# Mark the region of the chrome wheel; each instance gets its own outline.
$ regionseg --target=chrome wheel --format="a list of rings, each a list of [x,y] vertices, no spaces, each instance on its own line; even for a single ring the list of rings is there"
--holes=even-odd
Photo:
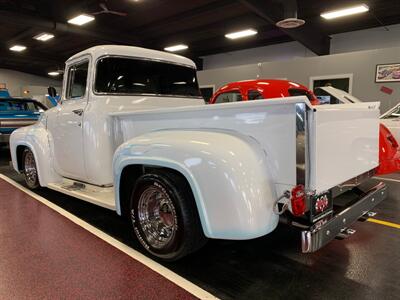
[[[26,183],[27,183],[29,187],[34,187],[37,185],[38,179],[36,164],[34,156],[32,152],[33,151],[27,150],[24,156],[24,171]]]
[[[168,245],[175,237],[178,227],[178,221],[175,207],[170,197],[162,187],[157,185],[152,185],[145,189],[140,196],[138,203],[137,220],[145,236],[146,242],[152,247],[156,249],[161,249]]]

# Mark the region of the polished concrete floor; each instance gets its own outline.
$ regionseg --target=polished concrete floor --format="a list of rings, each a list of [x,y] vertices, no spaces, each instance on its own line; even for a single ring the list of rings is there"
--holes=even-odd
[[[357,230],[356,234],[345,240],[335,240],[318,252],[311,254],[301,254],[299,250],[299,233],[281,224],[271,235],[250,241],[211,241],[200,251],[178,262],[163,265],[222,299],[386,299],[399,299],[400,291],[400,229],[367,221],[354,224],[353,228]],[[133,239],[127,222],[112,212],[47,189],[42,189],[38,193],[47,199],[131,247],[140,250],[139,246]],[[400,224],[400,175],[396,174],[384,179],[389,188],[389,197],[374,210],[378,213],[374,218]],[[9,156],[7,151],[0,151],[0,172],[21,183],[23,179],[8,166]]]

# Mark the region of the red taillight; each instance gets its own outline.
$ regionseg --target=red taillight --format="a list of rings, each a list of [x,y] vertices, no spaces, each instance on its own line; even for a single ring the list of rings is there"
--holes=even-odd
[[[297,217],[300,216],[304,215],[306,210],[306,194],[303,185],[298,185],[292,189],[291,196],[291,202],[292,214]]]

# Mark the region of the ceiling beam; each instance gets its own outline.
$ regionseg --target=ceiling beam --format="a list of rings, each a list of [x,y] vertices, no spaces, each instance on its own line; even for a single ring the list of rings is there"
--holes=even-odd
[[[318,29],[307,23],[299,28],[291,29],[279,29],[282,31],[294,40],[299,42],[317,55],[328,55],[330,52],[330,37],[324,34]],[[286,16],[283,7],[277,10],[278,2],[284,3],[283,1],[265,0],[261,1],[257,0],[237,0],[250,10],[270,24],[275,24]],[[276,13],[278,10],[280,13]],[[293,1],[297,0],[290,0]]]
[[[5,23],[18,25],[22,25],[50,31],[55,32],[69,33],[84,36],[100,39],[106,41],[122,44],[130,44],[140,46],[142,42],[137,39],[133,38],[130,34],[129,36],[104,28],[99,29],[99,25],[95,27],[100,30],[95,31],[79,28],[79,27],[62,22],[53,22],[41,17],[36,17],[4,10],[0,10],[0,19],[2,23]]]

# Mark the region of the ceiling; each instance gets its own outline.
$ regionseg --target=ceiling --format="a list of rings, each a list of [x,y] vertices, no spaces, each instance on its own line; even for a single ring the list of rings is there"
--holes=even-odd
[[[201,68],[201,56],[297,40],[314,52],[320,55],[329,54],[329,35],[379,26],[400,23],[400,0],[304,0],[298,1],[298,17],[306,20],[306,25],[297,29],[283,31],[275,26],[275,22],[283,18],[285,4],[295,0],[116,0],[86,0],[82,1],[62,0],[37,0],[33,1],[19,0],[0,0],[0,68],[7,68],[45,76],[50,71],[63,68],[64,61],[70,56],[91,46],[103,44],[120,44],[133,45],[162,50],[164,47],[180,43],[188,44],[189,49],[179,53],[195,60]],[[364,3],[370,7],[370,12],[332,21],[323,20],[320,16],[321,12],[349,6]],[[100,10],[99,3],[106,3],[109,9],[128,13],[126,17],[108,14],[96,15],[96,20],[83,26],[68,25],[67,20],[81,13],[92,13]],[[258,35],[245,39],[232,41],[223,37],[226,33],[252,27],[258,30]],[[53,33],[56,37],[47,42],[36,41],[32,37],[42,32]],[[22,44],[28,48],[19,54],[8,50],[13,44]]]

